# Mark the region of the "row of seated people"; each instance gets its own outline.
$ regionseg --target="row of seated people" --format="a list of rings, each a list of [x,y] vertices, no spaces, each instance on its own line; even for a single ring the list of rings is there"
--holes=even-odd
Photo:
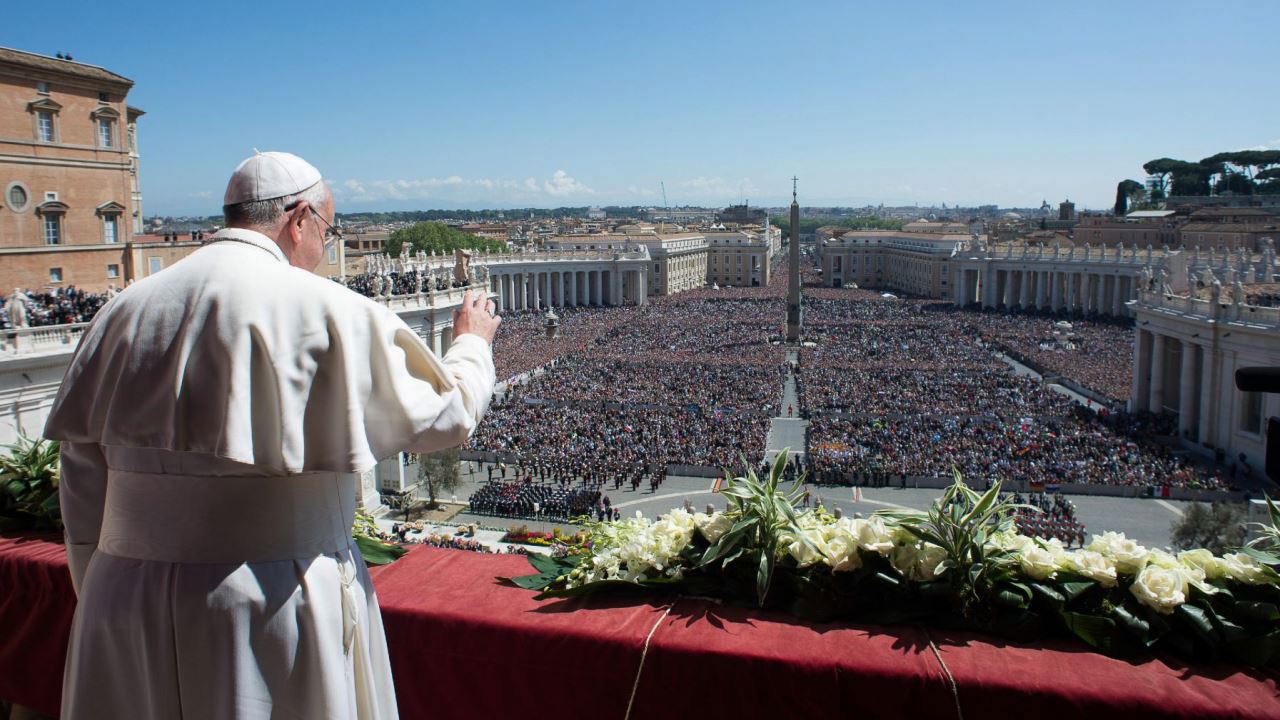
[[[1078,520],[1075,505],[1063,495],[1052,493],[1030,493],[1026,495],[1014,493],[1008,497],[1014,503],[1032,507],[1019,507],[1013,515],[1018,531],[1024,535],[1045,539],[1056,538],[1070,548],[1073,542],[1083,547],[1087,537],[1087,531],[1084,524]]]
[[[489,482],[473,493],[470,499],[470,512],[487,515],[567,521],[571,518],[591,514],[602,494],[597,490],[542,485],[526,479],[513,482]]]

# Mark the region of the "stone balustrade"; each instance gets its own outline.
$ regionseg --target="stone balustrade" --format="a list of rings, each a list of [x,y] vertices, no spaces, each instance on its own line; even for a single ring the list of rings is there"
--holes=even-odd
[[[1199,298],[1189,295],[1144,291],[1139,294],[1138,302],[1149,309],[1159,312],[1176,314],[1184,317],[1205,320],[1214,320],[1220,322],[1240,322],[1252,326],[1267,327],[1280,330],[1280,307],[1260,307],[1237,302],[1233,300],[1225,302]]]
[[[71,353],[75,348],[88,323],[70,324],[11,329],[0,331],[0,359],[29,355]]]

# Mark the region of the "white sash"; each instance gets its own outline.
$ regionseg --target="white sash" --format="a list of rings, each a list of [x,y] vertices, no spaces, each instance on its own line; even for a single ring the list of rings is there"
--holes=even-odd
[[[98,550],[115,556],[172,563],[230,563],[278,561],[338,553],[350,548],[356,491],[355,476],[344,473],[311,473],[273,477],[194,476],[110,470]]]

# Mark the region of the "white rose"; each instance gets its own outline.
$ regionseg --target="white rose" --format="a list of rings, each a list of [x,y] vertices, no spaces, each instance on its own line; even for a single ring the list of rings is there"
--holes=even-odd
[[[1255,585],[1268,583],[1271,579],[1266,567],[1248,555],[1243,553],[1225,554],[1220,560],[1220,566],[1224,574],[1234,580],[1241,583]]]
[[[859,545],[851,534],[844,532],[837,533],[826,542],[825,555],[825,561],[835,571],[848,571],[858,569],[861,565],[861,559],[859,553]]]
[[[732,519],[724,513],[718,512],[711,515],[703,513],[697,513],[693,515],[693,521],[697,529],[708,542],[715,544],[733,525]]]
[[[1116,566],[1112,559],[1100,553],[1090,550],[1077,550],[1064,555],[1062,566],[1066,569],[1096,581],[1105,587],[1114,587],[1117,583]]]
[[[873,515],[869,518],[863,519],[855,519],[843,518],[838,522],[845,527],[861,549],[887,556],[894,548],[893,534],[886,526],[881,518]]]
[[[1131,593],[1142,603],[1164,614],[1170,614],[1177,607],[1185,602],[1188,588],[1188,579],[1180,568],[1168,568],[1157,565],[1148,565],[1139,572],[1130,588]]]
[[[682,508],[678,508],[672,510],[661,518],[672,526],[676,527],[691,534],[695,528],[694,516]]]
[[[1018,558],[1022,571],[1028,576],[1038,580],[1045,580],[1054,577],[1058,568],[1058,558],[1056,554],[1049,550],[1034,544],[1019,553]]]
[[[1141,571],[1146,564],[1149,551],[1134,541],[1129,539],[1122,533],[1107,532],[1094,538],[1087,549],[1106,555],[1115,561],[1117,572],[1125,574],[1136,574]]]
[[[1220,561],[1208,550],[1202,548],[1180,552],[1177,557],[1178,561],[1187,568],[1200,570],[1208,580],[1217,580],[1224,577],[1224,570]]]
[[[944,571],[940,566],[946,559],[945,551],[938,546],[928,543],[910,543],[896,546],[891,553],[890,558],[891,564],[901,573],[910,579],[921,581],[931,581],[937,579]]]

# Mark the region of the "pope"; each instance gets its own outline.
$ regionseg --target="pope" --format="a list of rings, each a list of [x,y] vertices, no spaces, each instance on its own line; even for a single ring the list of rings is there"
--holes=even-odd
[[[62,442],[61,500],[70,570],[78,598],[65,672],[62,710],[63,718],[394,718],[397,710],[378,604],[365,565],[350,538],[359,474],[400,451],[429,452],[463,443],[489,407],[495,380],[490,346],[500,322],[484,292],[468,293],[453,318],[454,343],[440,358],[393,311],[313,273],[338,232],[333,228],[334,200],[317,169],[289,153],[264,152],[244,160],[232,174],[224,198],[225,228],[176,265],[131,285],[104,306],[86,332],[62,383],[44,434]]]

